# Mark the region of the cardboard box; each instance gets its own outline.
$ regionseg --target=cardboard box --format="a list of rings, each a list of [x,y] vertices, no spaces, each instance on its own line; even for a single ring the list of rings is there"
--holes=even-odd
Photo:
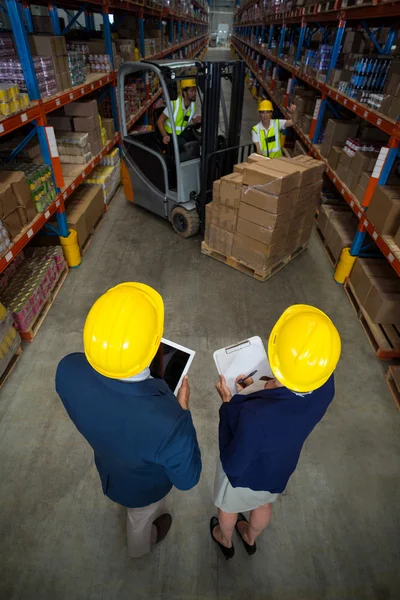
[[[324,134],[324,139],[329,138],[333,144],[337,144],[338,142],[344,144],[349,137],[357,135],[358,125],[354,120],[347,120],[329,119],[326,126]]]
[[[328,163],[330,167],[334,170],[337,168],[342,151],[342,147],[338,146],[332,146],[332,147],[329,153],[328,159]]]
[[[243,183],[252,186],[261,186],[258,188],[266,193],[273,194],[283,194],[292,191],[299,187],[301,175],[299,171],[289,174],[284,172],[280,172],[275,169],[269,169],[263,166],[256,164],[248,165],[244,170]]]
[[[336,170],[337,177],[344,183],[346,177],[347,171],[347,167],[342,164],[339,163]]]
[[[341,165],[346,168],[346,172],[350,166],[353,157],[350,156],[347,152],[343,151],[340,155],[338,165]]]
[[[361,177],[362,171],[371,171],[374,169],[376,161],[378,157],[378,153],[372,152],[363,152],[357,151],[351,159],[349,168],[355,173],[356,173]]]
[[[343,181],[350,191],[354,192],[358,183],[360,177],[360,173],[354,173],[351,168],[349,168]]]
[[[81,248],[87,238],[104,211],[104,200],[101,186],[94,185],[88,186],[80,186],[70,198],[72,198],[66,209],[68,223],[69,227],[77,231],[79,245]]]
[[[334,142],[330,138],[326,136],[325,132],[323,141],[321,145],[320,150],[321,155],[327,158],[328,158],[332,148],[334,146]]]
[[[319,212],[319,214],[317,220],[318,227],[324,236],[325,229],[328,224],[330,215],[333,210],[332,206],[326,205],[321,205]]]
[[[246,220],[239,217],[237,223],[237,232],[267,245],[270,245],[276,241],[282,240],[282,237],[287,235],[289,230],[289,224],[287,223],[277,228],[262,227],[262,226]]]
[[[366,300],[371,289],[376,283],[377,279],[381,279],[387,281],[398,281],[393,270],[385,260],[375,259],[367,259],[357,258],[350,275],[350,281],[353,287],[354,291],[361,306],[364,306]],[[378,283],[378,287],[385,289],[385,283],[383,285]]]
[[[113,139],[113,138],[115,134],[114,120],[111,118],[103,118],[102,120],[103,126],[106,130],[107,134],[107,139],[109,140]]]
[[[87,100],[85,101],[75,101],[64,106],[64,111],[66,116],[77,117],[89,117],[94,116],[98,114],[98,106],[96,100]]]
[[[66,90],[72,87],[72,83],[71,76],[69,71],[61,73],[61,77],[63,88],[63,90]]]
[[[389,325],[393,324],[397,325],[400,321],[400,293],[385,292],[375,287],[372,287],[364,304],[364,308],[371,320],[375,323]]]
[[[28,38],[32,54],[38,56],[50,56],[67,55],[67,48],[66,44],[65,37],[61,36],[43,35],[29,35]]]
[[[234,165],[233,173],[240,173],[243,177],[243,173],[245,166],[249,163],[244,162]]]
[[[74,131],[81,132],[98,131],[100,135],[100,123],[97,115],[94,115],[90,117],[74,117],[73,119]]]
[[[20,232],[22,228],[27,222],[21,223],[20,215],[18,209],[18,204],[17,199],[9,183],[0,183],[0,218],[12,241]]]
[[[236,232],[234,236],[234,245],[254,251],[266,258],[272,257],[277,255],[284,251],[288,240],[283,239],[276,241],[269,245],[244,235],[238,232]]]
[[[208,244],[215,250],[225,256],[231,256],[232,250],[233,240],[234,234],[214,225],[210,225],[209,230]]]
[[[400,186],[377,186],[371,199],[368,211],[368,220],[376,227],[380,234],[385,235],[395,235],[400,225]]]
[[[281,195],[268,193],[259,190],[246,187],[242,187],[241,202],[255,207],[263,211],[274,214],[283,213],[290,210],[293,205],[294,194],[291,192]]]
[[[219,227],[227,231],[232,232],[236,231],[236,227],[238,211],[237,209],[223,204],[219,204],[218,209],[218,218],[219,224],[218,222]]]
[[[260,209],[252,205],[246,204],[245,202],[241,201],[238,215],[240,218],[263,227],[266,227],[272,229],[276,227],[280,227],[290,219],[288,212],[273,213]]]
[[[242,184],[243,180],[242,175],[238,173],[232,173],[232,174],[225,176],[220,179],[220,204],[236,209],[238,208],[240,201]]]
[[[210,226],[211,225],[218,226],[219,224],[219,215],[218,210],[213,202],[208,203],[205,208],[206,210],[206,217],[205,215],[206,223],[205,221],[206,228]]]
[[[52,116],[50,113],[47,117],[48,125],[53,127],[57,131],[73,131],[73,127],[72,118],[65,116]]]
[[[219,203],[220,197],[220,180],[216,180],[213,184],[213,191],[212,196],[213,200],[215,203]]]
[[[296,170],[300,170],[301,176],[300,187],[307,186],[317,182],[321,179],[322,175],[325,170],[325,166],[322,161],[315,161],[315,164],[311,162],[304,162],[296,161],[289,158],[282,157],[270,160],[270,166],[274,168],[276,162],[276,168],[281,169],[282,162],[283,163],[287,172],[296,172]]]
[[[24,225],[32,221],[36,217],[37,213],[27,181],[24,172],[20,171],[0,171],[0,184],[6,187],[10,186],[15,196],[17,203],[19,216],[21,224]]]

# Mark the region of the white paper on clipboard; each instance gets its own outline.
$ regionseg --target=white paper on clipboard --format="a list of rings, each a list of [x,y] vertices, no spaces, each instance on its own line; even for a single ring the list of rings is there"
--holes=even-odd
[[[234,345],[215,351],[213,356],[219,375],[224,375],[228,386],[233,394],[238,393],[234,382],[240,373],[246,375],[256,370],[257,372],[254,376],[254,380],[257,381],[263,376],[274,377],[271,370],[263,343],[259,336],[253,336]]]

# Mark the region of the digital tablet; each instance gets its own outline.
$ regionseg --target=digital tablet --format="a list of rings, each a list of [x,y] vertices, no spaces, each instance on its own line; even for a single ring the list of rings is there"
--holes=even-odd
[[[176,395],[181,385],[183,377],[187,374],[196,352],[171,341],[162,338],[160,346],[150,366],[151,377],[163,379],[174,394]]]

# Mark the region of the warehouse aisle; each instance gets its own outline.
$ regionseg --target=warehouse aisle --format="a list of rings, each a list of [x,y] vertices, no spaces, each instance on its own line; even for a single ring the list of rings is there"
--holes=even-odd
[[[400,441],[400,420],[383,378],[384,366],[377,361],[341,287],[333,283],[331,266],[315,235],[307,250],[264,285],[201,254],[199,237],[185,241],[174,234],[169,224],[126,201],[121,190],[96,234],[80,268],[72,270],[35,342],[28,347],[0,396],[0,454],[2,458],[0,530],[0,557],[1,563],[0,598],[10,600],[237,600],[368,600],[397,598],[400,587],[398,486]],[[157,288],[165,298],[165,336],[198,351],[190,373],[192,413],[202,451],[203,471],[199,486],[188,492],[171,491],[168,502],[175,521],[169,535],[153,554],[133,562],[126,555],[125,510],[103,496],[90,448],[72,425],[54,391],[55,366],[66,353],[82,350],[82,328],[87,312],[96,298],[110,287],[126,280],[142,281]],[[250,559],[235,537],[236,558],[226,563],[209,536],[209,518],[215,511],[210,501],[216,460],[219,399],[214,389],[216,373],[212,358],[213,350],[258,333],[266,342],[271,328],[283,310],[292,303],[313,303],[330,315],[342,335],[343,351],[336,378],[336,397],[326,417],[307,441],[297,470],[275,507],[270,527],[259,540],[257,554]],[[246,91],[246,121],[253,117],[255,102]]]

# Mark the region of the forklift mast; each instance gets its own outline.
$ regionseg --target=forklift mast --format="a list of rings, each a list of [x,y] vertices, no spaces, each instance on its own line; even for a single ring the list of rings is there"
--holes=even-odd
[[[212,185],[215,180],[233,171],[233,166],[238,162],[244,93],[245,65],[244,61],[212,62],[203,61],[201,70],[200,87],[203,88],[202,127],[201,187],[198,202],[199,211],[203,230],[205,221],[204,215],[205,207],[211,196]],[[223,79],[230,80],[231,84],[231,94],[230,111],[225,141],[219,137],[220,112],[221,102],[223,101],[222,84]]]

